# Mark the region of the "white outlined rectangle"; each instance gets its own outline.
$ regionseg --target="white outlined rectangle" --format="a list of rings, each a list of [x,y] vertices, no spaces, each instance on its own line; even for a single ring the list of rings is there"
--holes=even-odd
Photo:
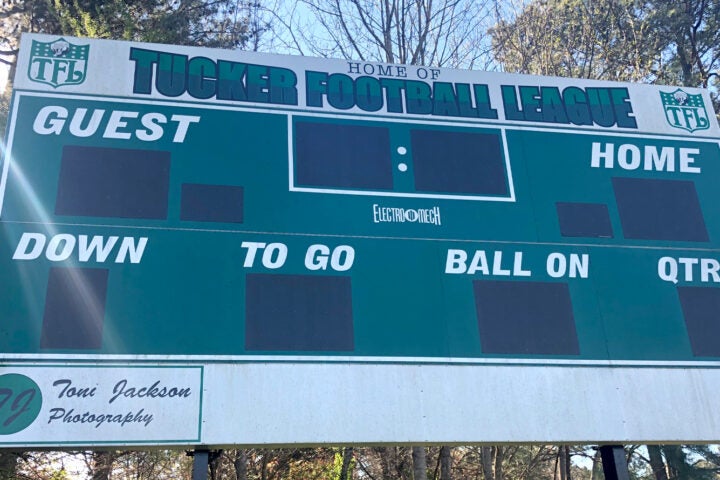
[[[475,195],[405,192],[395,192],[372,190],[357,190],[338,188],[329,188],[297,186],[294,180],[294,169],[293,114],[288,114],[288,171],[289,191],[298,192],[332,194],[391,197],[408,198],[417,198],[478,201],[505,202],[516,202],[515,192],[505,129],[496,127],[492,128],[500,131],[501,135],[505,169],[508,188],[508,194],[504,196]],[[413,121],[413,124],[437,126],[449,126],[460,128],[488,129],[488,126],[479,126],[475,124],[449,123],[435,121],[431,122]],[[302,113],[302,117],[336,118],[332,115],[327,115]],[[407,123],[407,121],[384,118],[382,123]],[[366,122],[372,122],[365,118],[358,118]],[[345,121],[348,117],[342,117]]]
[[[27,419],[26,426],[0,438],[0,445],[48,445],[52,446],[134,444],[160,445],[201,443],[203,425],[202,418],[204,383],[204,365],[120,364],[110,365],[78,364],[47,365],[18,363],[0,366],[0,373],[25,377],[25,385],[35,385],[39,400],[35,415]]]

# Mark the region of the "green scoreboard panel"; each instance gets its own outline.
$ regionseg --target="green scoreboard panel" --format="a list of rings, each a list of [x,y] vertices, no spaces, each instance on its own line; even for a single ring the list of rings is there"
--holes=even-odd
[[[18,66],[0,185],[0,351],[12,361],[84,361],[269,362],[343,362],[405,364],[522,365],[616,365],[713,367],[720,358],[720,133],[706,90],[534,77],[26,35]]]

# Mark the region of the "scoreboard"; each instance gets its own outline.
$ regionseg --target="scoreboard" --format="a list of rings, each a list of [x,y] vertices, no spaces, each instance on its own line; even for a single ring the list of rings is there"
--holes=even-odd
[[[707,90],[465,71],[24,34],[14,87],[0,186],[0,446],[187,445],[262,445],[369,443],[720,441],[720,416],[710,400],[720,394],[720,133]]]

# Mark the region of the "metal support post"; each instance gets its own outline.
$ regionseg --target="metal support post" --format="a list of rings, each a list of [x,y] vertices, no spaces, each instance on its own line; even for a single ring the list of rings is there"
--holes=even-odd
[[[207,480],[208,476],[209,454],[210,454],[209,450],[196,450],[193,452],[188,452],[189,455],[193,456],[192,480]]]
[[[601,455],[604,474],[606,480],[630,480],[628,466],[624,449],[622,445],[603,445],[599,447]]]

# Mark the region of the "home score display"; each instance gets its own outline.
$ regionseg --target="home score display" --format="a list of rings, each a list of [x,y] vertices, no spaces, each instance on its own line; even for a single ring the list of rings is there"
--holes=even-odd
[[[312,384],[340,364],[397,373],[419,366],[444,369],[450,383],[483,378],[496,367],[524,377],[530,369],[587,367],[584,375],[603,375],[607,366],[674,368],[713,372],[720,363],[720,133],[708,92],[695,89],[576,80],[33,35],[25,35],[21,50],[0,182],[0,282],[1,350],[7,360],[5,380],[41,394],[44,402],[27,428],[0,437],[0,444],[38,444],[34,424],[76,429],[68,444],[240,444],[342,441],[426,441],[410,431],[390,439],[350,428],[351,438],[313,438],[245,436],[228,437],[209,412],[215,386],[253,368],[294,366],[296,382]],[[464,438],[440,432],[428,441],[492,440],[472,427]],[[498,437],[502,441],[549,439],[529,427],[522,438]],[[645,438],[641,429],[592,438]],[[561,440],[580,439],[575,432],[559,432]],[[355,392],[370,412],[366,391]],[[102,437],[113,428],[127,435]],[[69,361],[68,375],[57,364]]]

